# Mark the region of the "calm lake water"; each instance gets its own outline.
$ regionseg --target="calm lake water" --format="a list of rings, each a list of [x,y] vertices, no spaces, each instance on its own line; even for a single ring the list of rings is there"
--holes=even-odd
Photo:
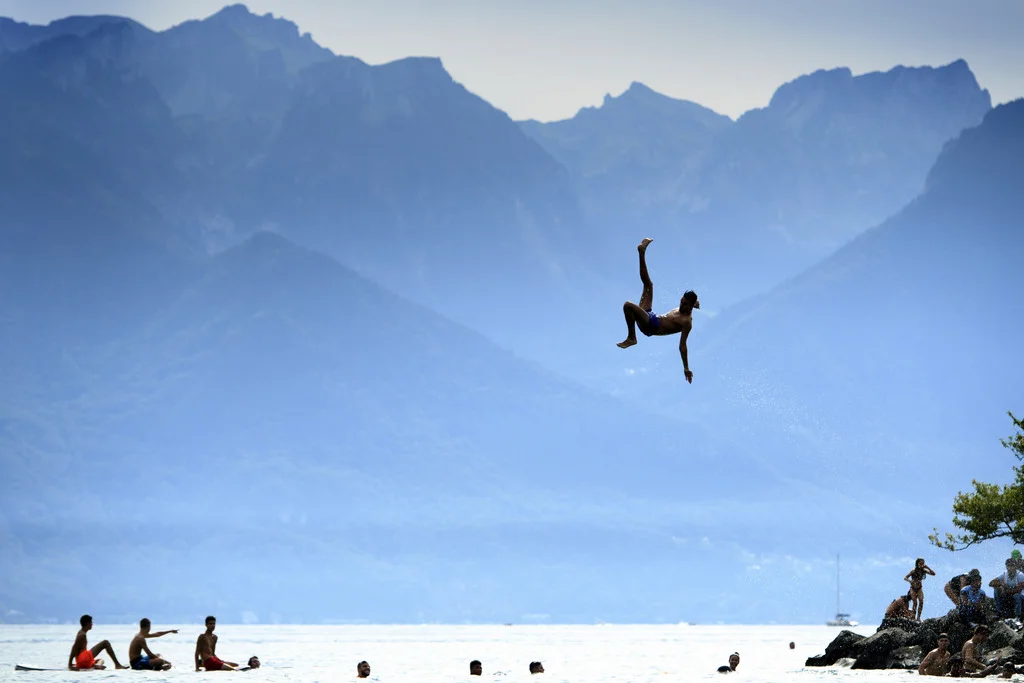
[[[822,626],[623,625],[557,626],[392,626],[218,625],[218,654],[226,660],[244,663],[253,653],[259,656],[264,666],[251,672],[195,672],[191,663],[196,636],[203,630],[200,624],[178,625],[154,624],[154,630],[178,628],[181,632],[149,641],[151,649],[176,665],[169,673],[106,670],[102,672],[14,672],[14,665],[64,668],[78,625],[0,626],[0,681],[43,682],[124,679],[132,681],[218,680],[229,677],[268,683],[297,681],[316,683],[354,680],[357,662],[367,660],[372,668],[371,681],[420,683],[470,681],[468,666],[472,659],[482,660],[485,674],[474,681],[550,683],[569,682],[657,682],[723,678],[715,671],[734,650],[742,655],[739,671],[728,678],[773,683],[780,681],[905,681],[910,674],[898,671],[863,672],[839,668],[803,668],[806,657],[821,653],[840,629]],[[110,639],[120,660],[126,664],[128,643],[138,627],[99,624],[90,632],[90,644]],[[533,677],[528,673],[528,662],[541,660],[547,673]],[[875,630],[872,626],[853,630],[867,636]]]

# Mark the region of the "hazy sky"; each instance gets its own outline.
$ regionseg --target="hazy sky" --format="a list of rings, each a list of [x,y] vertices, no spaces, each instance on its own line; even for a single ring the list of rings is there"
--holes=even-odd
[[[776,86],[818,68],[848,66],[856,73],[888,69],[895,65],[940,65],[965,57],[983,87],[990,89],[994,104],[1024,96],[1024,0],[296,0],[252,0],[246,4],[254,12],[285,16],[336,53],[355,56],[374,64],[412,55],[439,56],[455,79],[513,117],[548,120],[572,116],[580,107],[598,104],[606,93],[618,94],[636,79],[665,94],[696,101],[734,118],[748,109],[766,105]],[[129,16],[158,31],[190,18],[206,17],[229,3],[219,0],[0,0],[0,15],[40,24],[66,15],[107,13]]]

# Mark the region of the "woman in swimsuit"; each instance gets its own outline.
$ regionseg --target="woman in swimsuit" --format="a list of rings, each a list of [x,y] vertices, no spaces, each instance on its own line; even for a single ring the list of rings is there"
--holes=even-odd
[[[923,581],[926,575],[935,575],[934,571],[926,565],[924,558],[917,558],[914,569],[905,576],[905,580],[909,582],[911,587],[909,593],[913,603],[911,609],[916,615],[916,619],[920,622],[923,609]]]

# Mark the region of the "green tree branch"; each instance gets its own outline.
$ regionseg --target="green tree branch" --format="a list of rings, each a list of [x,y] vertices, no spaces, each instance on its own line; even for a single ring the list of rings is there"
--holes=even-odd
[[[953,525],[965,533],[947,533],[942,538],[936,528],[928,539],[938,547],[953,551],[958,551],[990,539],[1010,537],[1017,544],[1024,544],[1024,421],[1017,419],[1011,411],[1009,415],[1018,433],[1000,441],[1003,446],[1011,450],[1019,461],[1013,469],[1015,475],[1013,483],[1006,485],[991,484],[972,480],[973,492],[967,493],[959,492],[953,502]]]

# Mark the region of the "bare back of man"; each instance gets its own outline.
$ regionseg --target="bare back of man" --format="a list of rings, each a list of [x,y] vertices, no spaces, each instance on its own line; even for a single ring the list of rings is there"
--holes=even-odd
[[[628,333],[626,339],[616,345],[624,349],[637,344],[636,331],[637,327],[646,336],[664,336],[681,334],[679,348],[684,368],[684,374],[688,382],[692,382],[692,374],[688,365],[687,339],[692,327],[692,310],[700,307],[698,296],[690,290],[681,298],[679,306],[662,315],[658,315],[653,312],[653,284],[649,276],[646,263],[646,250],[653,239],[645,237],[638,245],[640,276],[643,288],[639,303],[635,303],[628,301],[623,304],[623,311],[627,325]]]

